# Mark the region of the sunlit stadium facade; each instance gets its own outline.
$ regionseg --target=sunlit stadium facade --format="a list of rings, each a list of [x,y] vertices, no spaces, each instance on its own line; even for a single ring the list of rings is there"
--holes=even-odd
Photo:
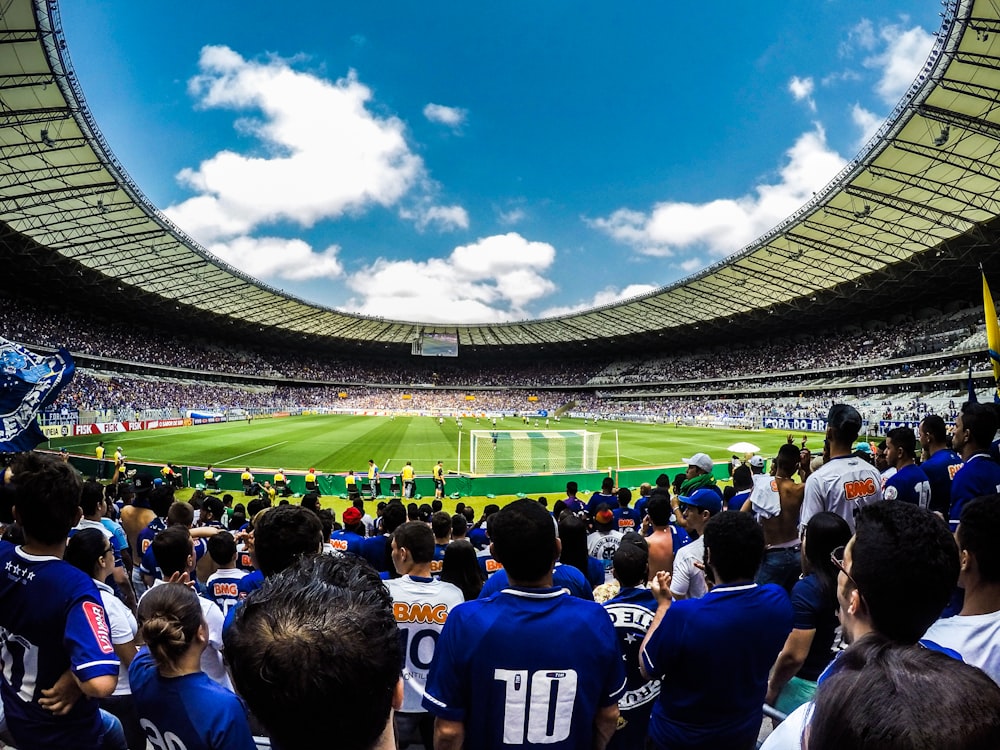
[[[831,325],[863,310],[869,314],[955,299],[976,300],[979,294],[979,263],[991,272],[1000,234],[1000,7],[987,0],[948,0],[943,5],[943,21],[930,56],[907,93],[862,153],[804,206],[771,231],[723,261],[646,296],[568,316],[499,324],[418,324],[349,314],[308,303],[268,286],[213,257],[151,205],[117,161],[87,107],[71,64],[55,0],[11,0],[0,12],[0,252],[8,288],[110,313],[128,310],[129,318],[213,336],[308,344],[333,352],[377,352],[381,355],[408,354],[413,341],[426,333],[457,334],[460,356],[561,354],[574,356],[660,350],[688,341],[696,329],[700,342],[723,341],[732,336],[765,336],[790,326]]]

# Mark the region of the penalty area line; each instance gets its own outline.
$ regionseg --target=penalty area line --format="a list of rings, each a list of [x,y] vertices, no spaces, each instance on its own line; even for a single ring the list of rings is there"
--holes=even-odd
[[[217,461],[216,464],[223,464],[231,462],[241,458],[265,451],[272,448],[285,444],[290,441],[286,440],[256,450],[241,454],[228,458]]]

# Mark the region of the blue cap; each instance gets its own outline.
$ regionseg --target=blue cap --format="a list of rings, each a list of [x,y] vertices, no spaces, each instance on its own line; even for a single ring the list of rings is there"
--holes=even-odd
[[[703,488],[696,491],[689,496],[679,496],[679,503],[710,511],[713,514],[721,512],[722,508],[722,498],[720,494],[713,489]]]

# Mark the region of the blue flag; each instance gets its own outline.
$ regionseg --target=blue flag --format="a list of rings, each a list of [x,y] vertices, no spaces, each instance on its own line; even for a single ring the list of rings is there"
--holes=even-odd
[[[20,345],[0,337],[0,451],[17,452],[31,450],[45,439],[37,423],[37,415],[46,407],[53,403],[61,390],[71,379],[75,370],[73,359],[67,350],[61,347],[56,354],[37,354]]]

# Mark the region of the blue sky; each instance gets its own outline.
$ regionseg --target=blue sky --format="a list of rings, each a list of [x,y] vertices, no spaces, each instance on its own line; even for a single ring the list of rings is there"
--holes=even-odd
[[[563,314],[655,290],[734,253],[807,201],[855,155],[903,95],[925,61],[939,26],[940,3],[897,0],[729,3],[577,2],[456,3],[385,0],[377,3],[301,2],[284,6],[256,1],[164,4],[79,0],[61,5],[68,50],[88,103],[113,152],[152,202],[213,253],[273,286],[333,308],[396,319],[435,322],[491,322]]]

